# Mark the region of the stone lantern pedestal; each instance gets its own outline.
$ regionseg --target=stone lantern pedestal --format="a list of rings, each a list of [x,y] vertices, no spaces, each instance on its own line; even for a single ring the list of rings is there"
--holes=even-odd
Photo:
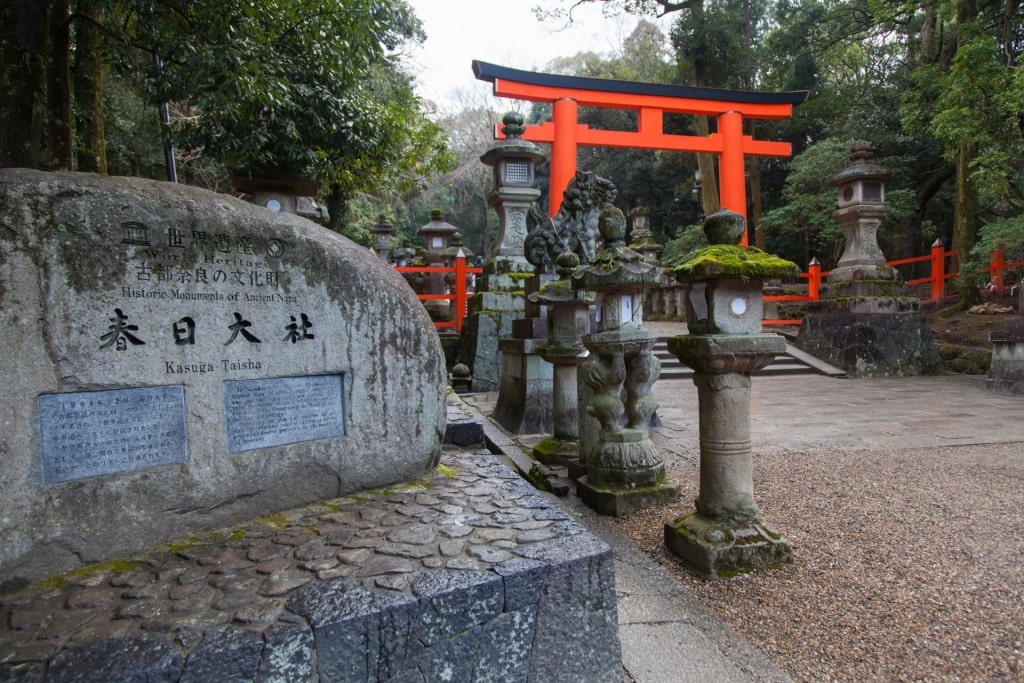
[[[762,282],[766,279],[797,276],[796,265],[750,247],[737,246],[746,225],[743,216],[724,210],[707,218],[704,226],[710,245],[693,258],[675,269],[677,279],[687,286],[686,309],[689,334],[669,339],[668,349],[694,371],[699,403],[700,467],[699,492],[694,511],[665,525],[665,545],[703,576],[718,578],[792,562],[792,550],[787,541],[760,520],[754,499],[750,429],[750,373],[765,366],[786,349],[782,336],[761,333],[763,306]]]
[[[652,352],[658,335],[642,329],[642,292],[663,279],[661,269],[644,261],[624,244],[625,219],[621,211],[609,204],[600,212],[599,227],[604,243],[592,263],[576,271],[572,279],[574,289],[601,293],[601,303],[597,331],[581,339],[591,356],[580,366],[581,378],[592,391],[585,410],[601,424],[594,445],[581,454],[587,472],[577,480],[577,494],[584,503],[602,514],[620,516],[675,500],[680,488],[667,479],[661,454],[649,437],[650,418],[658,406],[650,390],[660,373],[660,363]]]
[[[558,257],[558,274],[560,279],[550,282],[528,297],[532,303],[546,306],[548,341],[537,346],[537,354],[553,367],[552,404],[552,435],[533,448],[534,458],[546,465],[561,467],[579,463],[579,419],[578,366],[586,359],[587,350],[580,340],[590,332],[590,307],[593,297],[587,292],[574,290],[569,277],[579,264],[579,256],[568,251]]]

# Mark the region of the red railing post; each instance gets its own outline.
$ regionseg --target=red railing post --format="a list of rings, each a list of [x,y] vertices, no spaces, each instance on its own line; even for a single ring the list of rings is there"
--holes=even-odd
[[[818,301],[820,298],[820,289],[822,276],[821,273],[821,264],[815,256],[811,261],[808,268],[808,295],[810,301]]]
[[[464,251],[460,248],[457,254],[455,264],[455,314],[454,319],[456,332],[461,332],[461,328],[466,314],[467,294],[467,287],[466,258]]]
[[[995,248],[992,253],[989,272],[990,276],[989,286],[995,293],[1001,293],[1004,288],[1004,254],[1002,248]]]
[[[945,254],[944,245],[941,239],[936,239],[931,248],[931,299],[939,304],[944,300],[945,284]]]

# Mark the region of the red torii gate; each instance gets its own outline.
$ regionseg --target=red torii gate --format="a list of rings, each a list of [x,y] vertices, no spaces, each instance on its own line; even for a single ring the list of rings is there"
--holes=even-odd
[[[746,198],[744,176],[744,155],[785,157],[791,154],[790,143],[756,140],[743,133],[743,118],[778,119],[791,116],[793,105],[807,101],[808,91],[768,93],[658,84],[547,74],[518,70],[474,60],[472,66],[476,79],[492,82],[494,96],[553,104],[552,121],[526,127],[523,139],[551,144],[549,202],[549,212],[553,216],[561,206],[563,190],[576,173],[577,146],[581,145],[710,153],[719,154],[720,205],[746,217]],[[578,124],[578,106],[638,110],[638,126],[635,132],[592,129],[586,124]],[[719,130],[707,137],[667,134],[663,130],[664,113],[716,116]]]

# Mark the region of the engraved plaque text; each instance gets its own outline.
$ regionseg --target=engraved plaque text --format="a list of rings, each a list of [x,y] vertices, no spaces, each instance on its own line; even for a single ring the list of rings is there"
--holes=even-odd
[[[227,452],[231,453],[345,435],[341,375],[310,376],[228,381],[224,382],[224,411]]]
[[[51,484],[90,477],[138,470],[160,465],[188,462],[184,386],[171,386],[39,395],[39,404],[43,484]]]

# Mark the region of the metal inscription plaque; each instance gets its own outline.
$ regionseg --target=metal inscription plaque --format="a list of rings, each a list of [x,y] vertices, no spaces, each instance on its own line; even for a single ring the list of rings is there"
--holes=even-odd
[[[188,462],[188,454],[184,386],[170,386],[39,395],[39,404],[43,484],[52,484],[96,476],[139,470],[161,465]]]
[[[265,379],[224,381],[224,414],[227,453],[231,453],[345,435],[341,375],[322,375]]]

